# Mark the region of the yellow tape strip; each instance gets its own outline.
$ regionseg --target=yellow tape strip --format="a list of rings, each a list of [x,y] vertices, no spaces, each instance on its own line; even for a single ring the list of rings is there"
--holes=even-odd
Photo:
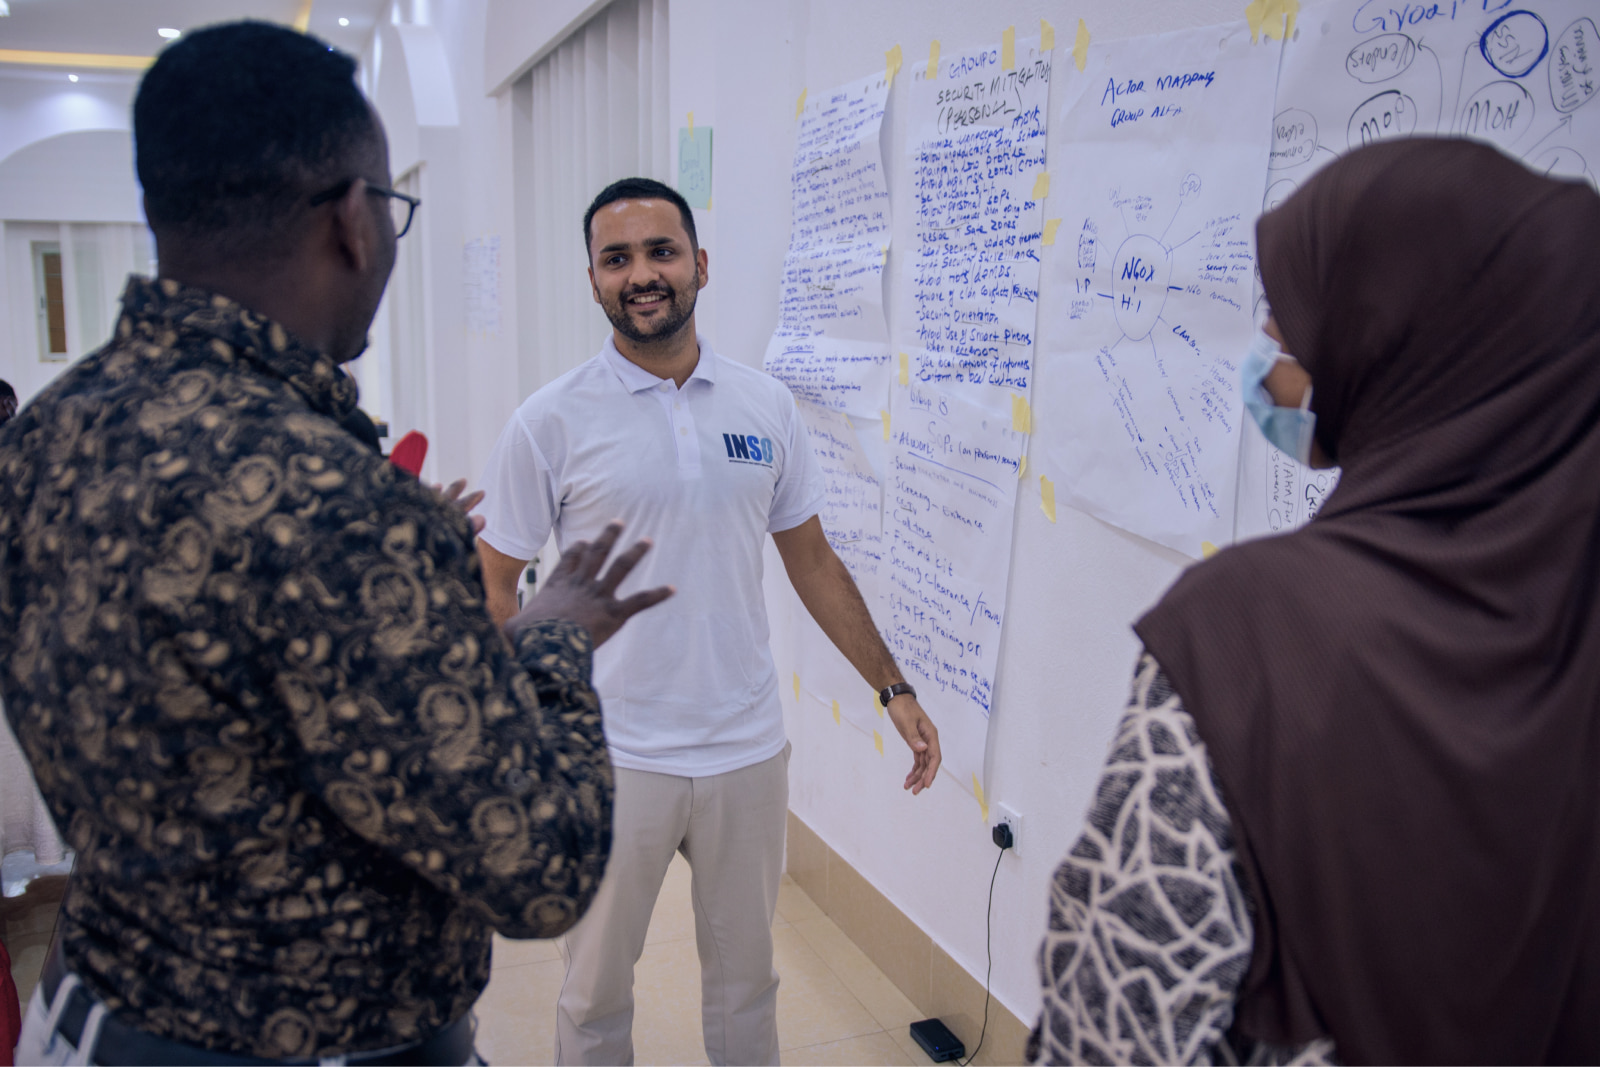
[[[808,90],[803,89],[797,101],[795,116],[798,119],[803,112],[807,97]]]
[[[890,440],[890,415],[888,411],[880,409],[883,427],[883,438],[886,442]]]
[[[1046,246],[1053,246],[1055,242],[1057,233],[1061,223],[1061,219],[1055,218],[1045,221],[1042,238],[1042,244]]]
[[[901,45],[897,44],[886,52],[886,79],[891,87],[895,76],[901,67],[903,60]]]
[[[975,772],[972,777],[972,781],[975,797],[980,807],[980,812],[985,823],[987,824],[989,817],[989,808],[987,804],[982,786]]]
[[[832,715],[836,724],[841,724],[841,715],[839,703],[837,700],[832,700]]]
[[[939,40],[935,39],[931,42],[929,57],[927,77],[931,79],[936,78],[940,55],[940,44]]]
[[[1090,35],[1084,19],[1080,18],[1076,34],[1073,50],[1073,57],[1076,68],[1080,72],[1085,71],[1090,41]]]
[[[877,751],[880,756],[884,756],[884,744],[882,735],[878,731],[874,730],[873,735],[874,744]]]
[[[1041,489],[1041,508],[1050,522],[1055,523],[1057,519],[1054,489],[1053,484],[1048,477],[1040,475]]]
[[[1031,199],[1040,203],[1048,197],[1050,186],[1050,180],[1048,171],[1041,171],[1037,177],[1032,192]]]
[[[1041,17],[1041,52],[1050,52],[1054,50],[1055,46],[1055,38],[1053,25]]]
[[[1002,36],[1001,59],[1002,70],[1014,70],[1016,66],[1015,55],[1015,26],[1006,28]]]
[[[1013,394],[1012,401],[1013,430],[1020,433],[1031,434],[1031,410],[1027,399],[1019,394]]]
[[[904,386],[909,384],[909,356],[905,353],[899,353],[899,361],[898,380],[900,385]]]

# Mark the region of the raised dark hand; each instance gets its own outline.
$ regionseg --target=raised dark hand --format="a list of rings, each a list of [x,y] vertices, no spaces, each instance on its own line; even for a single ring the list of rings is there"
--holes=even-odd
[[[578,623],[588,629],[595,648],[604,643],[634,615],[673,596],[676,588],[669,586],[638,592],[621,601],[615,598],[616,589],[651,547],[649,540],[640,540],[616,557],[601,578],[600,570],[620,537],[622,522],[613,520],[593,542],[576,542],[562,556],[557,566],[522,610],[507,622],[504,629],[510,638],[532,623],[556,618]]]

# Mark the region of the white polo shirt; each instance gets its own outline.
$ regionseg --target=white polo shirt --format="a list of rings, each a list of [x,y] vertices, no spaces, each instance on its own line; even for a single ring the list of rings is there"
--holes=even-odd
[[[620,767],[685,776],[709,776],[749,766],[780,753],[785,739],[762,587],[764,536],[798,526],[819,512],[826,489],[793,398],[783,382],[720,356],[699,336],[700,362],[682,390],[625,359],[609,338],[600,354],[537,391],[520,406],[503,431],[484,473],[484,541],[506,555],[527,560],[541,549],[553,527],[562,552],[575,541],[594,539],[613,518],[625,522],[622,546],[646,536],[655,543],[617,595],[665,584],[677,586],[676,596],[634,617],[596,653],[594,671],[613,762]]]

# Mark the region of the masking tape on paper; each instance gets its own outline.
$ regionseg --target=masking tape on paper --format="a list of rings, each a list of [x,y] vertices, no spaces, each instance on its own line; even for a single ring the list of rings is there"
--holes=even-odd
[[[898,379],[900,385],[904,386],[909,384],[909,356],[905,353],[899,353],[898,362],[899,362]]]
[[[842,722],[839,702],[836,700],[832,700],[832,715],[836,724],[840,724]]]
[[[688,131],[692,138],[694,130],[694,114],[692,110],[687,113]]]
[[[1055,47],[1054,28],[1047,20],[1041,18],[1040,22],[1041,26],[1041,52],[1049,52],[1053,51]]]
[[[1015,69],[1015,26],[1010,26],[1002,34],[1001,61],[1002,70],[1008,71]]]
[[[883,437],[884,441],[890,441],[890,415],[888,411],[881,409],[880,414],[882,419],[883,429]]]
[[[1217,545],[1209,541],[1203,541],[1201,545],[1202,559],[1208,559],[1215,555],[1219,550]]]
[[[896,44],[893,48],[886,52],[886,80],[891,87],[895,76],[902,65],[903,55],[900,45]]]
[[[1027,469],[1028,461],[1027,455],[1025,452],[1020,458],[1018,475],[1019,481],[1025,474]]]
[[[1026,434],[1031,433],[1031,410],[1027,399],[1019,394],[1012,394],[1012,403],[1013,431]]]
[[[884,744],[882,735],[877,730],[873,730],[873,736],[874,744],[877,751],[880,756],[884,756]]]
[[[1080,72],[1085,71],[1090,41],[1090,35],[1084,19],[1080,18],[1076,33],[1073,50],[1073,57],[1076,68]]]
[[[1031,199],[1037,202],[1041,202],[1048,196],[1050,187],[1050,179],[1047,171],[1041,171],[1036,180],[1033,189]]]
[[[1048,477],[1040,475],[1041,508],[1050,522],[1055,523],[1057,519],[1054,489],[1053,484]]]
[[[1061,218],[1047,219],[1044,225],[1042,239],[1042,244],[1046,246],[1053,246],[1055,242],[1057,233],[1061,223]]]
[[[980,812],[985,823],[987,824],[989,817],[989,810],[981,783],[974,772],[972,779],[974,794],[980,807]]]
[[[1251,28],[1253,44],[1264,38],[1270,39],[1287,40],[1293,36],[1300,7],[1298,0],[1254,0],[1245,7],[1245,17]]]
[[[797,101],[795,116],[798,119],[803,112],[805,106],[807,95],[807,90],[803,89]]]
[[[798,702],[800,698],[801,684],[797,671],[793,676],[793,687],[796,701]]]
[[[935,39],[931,42],[928,65],[927,78],[937,78],[937,71],[940,55],[940,44],[939,40]]]

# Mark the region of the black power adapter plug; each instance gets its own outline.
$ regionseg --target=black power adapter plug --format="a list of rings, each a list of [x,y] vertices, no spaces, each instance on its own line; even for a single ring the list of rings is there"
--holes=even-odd
[[[1014,847],[1014,841],[1011,827],[1005,823],[998,823],[992,829],[992,839],[994,844],[1003,851]]]

